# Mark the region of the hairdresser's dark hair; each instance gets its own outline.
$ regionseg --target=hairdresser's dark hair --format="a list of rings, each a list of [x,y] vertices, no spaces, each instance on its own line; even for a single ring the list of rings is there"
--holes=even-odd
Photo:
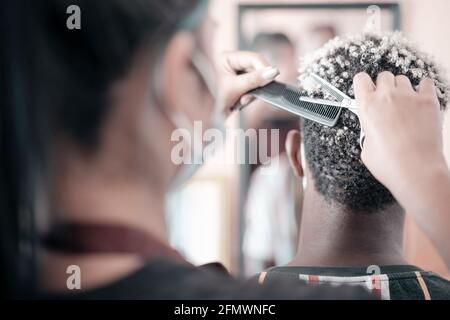
[[[0,242],[1,295],[11,297],[23,297],[32,293],[35,239],[34,232],[34,205],[35,173],[43,170],[48,145],[55,134],[63,135],[79,146],[88,150],[95,149],[99,131],[112,106],[108,92],[110,85],[125,74],[138,50],[145,47],[154,58],[160,53],[178,28],[189,28],[200,15],[195,14],[202,3],[206,6],[207,0],[49,0],[43,1],[23,0],[19,1],[1,1],[0,6],[0,25],[2,33],[0,49],[1,87],[0,102]],[[67,13],[68,6],[77,5],[81,10],[81,29],[68,30],[66,23],[71,12]]]
[[[98,132],[111,107],[107,90],[112,82],[124,75],[138,49],[145,46],[150,47],[150,53],[155,56],[177,29],[181,21],[193,10],[200,0],[167,0],[161,1],[147,0],[48,0],[37,4],[36,52],[37,66],[36,115],[36,119],[40,119],[39,128],[46,128],[51,136],[56,132],[64,134],[82,146],[89,148],[95,147]],[[69,15],[66,11],[70,5],[77,5],[81,10],[81,30],[71,30],[66,27],[66,21]]]
[[[303,60],[300,69],[300,85],[310,96],[319,97],[323,96],[319,89],[309,87],[307,79],[310,73],[314,73],[327,80],[349,96],[353,97],[352,79],[359,72],[367,72],[374,81],[379,73],[383,71],[389,71],[396,75],[406,75],[414,86],[418,85],[421,79],[428,77],[434,80],[441,108],[445,109],[449,96],[449,88],[436,64],[425,54],[417,50],[398,33],[388,33],[384,34],[364,34],[354,37],[336,38],[327,43],[324,47]],[[358,143],[360,131],[358,117],[348,110],[343,110],[336,126],[330,128],[311,121],[305,120],[302,126],[303,138],[305,146],[305,156],[313,177],[316,189],[329,201],[339,204],[352,211],[361,212],[371,212],[380,210],[395,203],[393,196],[383,185],[374,178],[360,160],[360,148]]]

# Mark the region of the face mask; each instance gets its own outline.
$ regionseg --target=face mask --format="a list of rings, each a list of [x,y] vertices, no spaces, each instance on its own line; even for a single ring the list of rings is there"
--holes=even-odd
[[[172,183],[170,190],[175,191],[181,187],[194,176],[194,175],[202,166],[206,160],[203,155],[203,151],[207,145],[203,142],[202,133],[197,130],[196,129],[193,122],[183,113],[177,112],[169,115],[169,117],[175,126],[180,129],[185,129],[189,131],[193,141],[189,141],[190,154],[188,154],[190,162],[184,161]],[[199,75],[203,80],[211,95],[215,101],[215,105],[209,122],[211,124],[210,128],[220,130],[221,134],[225,135],[225,120],[221,112],[221,100],[217,98],[216,89],[214,79],[214,74],[206,58],[201,53],[196,53],[192,58],[192,62]],[[202,146],[202,148],[196,148],[193,146]]]

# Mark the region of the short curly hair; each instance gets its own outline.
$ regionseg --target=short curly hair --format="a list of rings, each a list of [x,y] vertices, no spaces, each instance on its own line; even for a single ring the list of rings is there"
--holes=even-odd
[[[421,79],[428,77],[434,81],[442,111],[446,108],[449,96],[449,88],[440,70],[429,56],[417,50],[399,33],[365,33],[355,36],[341,38],[337,37],[331,40],[320,49],[301,60],[300,69],[300,86],[309,96],[318,97],[323,97],[324,93],[316,88],[309,86],[307,81],[309,74],[314,73],[327,80],[349,96],[353,97],[352,79],[358,73],[363,71],[368,73],[374,81],[379,73],[383,71],[389,71],[396,75],[406,75],[414,86],[418,85]],[[305,119],[302,124],[303,139],[305,147],[305,157],[312,173],[316,190],[329,201],[340,204],[347,209],[357,212],[373,212],[384,209],[395,203],[395,199],[389,191],[371,175],[360,159],[360,152],[359,141],[360,127],[358,119],[351,111],[342,110],[340,118],[334,127],[327,127]]]

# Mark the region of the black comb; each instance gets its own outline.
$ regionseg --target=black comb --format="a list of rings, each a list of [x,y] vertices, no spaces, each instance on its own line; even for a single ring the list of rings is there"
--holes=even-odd
[[[281,82],[273,81],[267,85],[253,90],[248,93],[253,96],[277,107],[302,117],[319,123],[331,127],[335,125],[340,115],[341,107],[318,104],[300,100],[300,97],[305,96],[302,95],[300,90],[293,86],[282,83]]]

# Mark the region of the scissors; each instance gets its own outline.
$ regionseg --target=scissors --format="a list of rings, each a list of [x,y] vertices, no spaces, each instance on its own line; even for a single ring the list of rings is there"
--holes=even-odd
[[[358,108],[355,100],[351,98],[324,79],[313,73],[310,74],[310,79],[318,85],[325,91],[336,99],[335,101],[324,99],[313,98],[302,96],[299,99],[302,101],[309,102],[315,104],[334,106],[347,109],[354,113],[359,119]],[[360,129],[361,127],[359,143],[362,150],[364,142],[365,135],[360,122]]]

